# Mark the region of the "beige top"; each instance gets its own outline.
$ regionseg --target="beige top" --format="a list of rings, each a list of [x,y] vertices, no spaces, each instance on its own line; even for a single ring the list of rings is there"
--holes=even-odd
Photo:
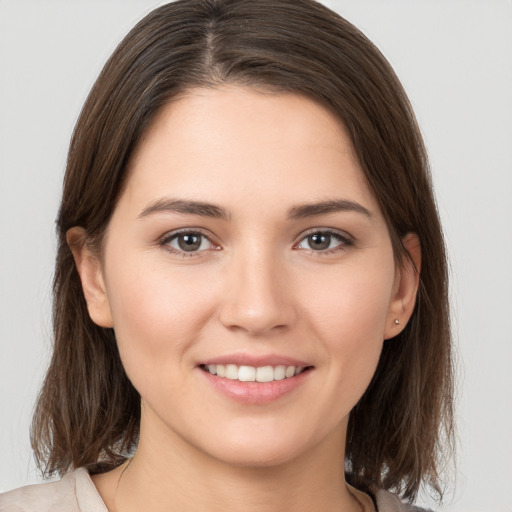
[[[86,469],[81,468],[67,474],[59,481],[22,487],[0,495],[0,512],[109,512],[101,498]],[[420,512],[420,509],[405,504],[392,494],[381,490],[376,493],[378,512]]]

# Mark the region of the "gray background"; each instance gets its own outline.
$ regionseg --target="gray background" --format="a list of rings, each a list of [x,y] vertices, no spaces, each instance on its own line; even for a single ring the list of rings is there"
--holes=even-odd
[[[444,509],[456,512],[512,512],[508,486],[512,479],[512,208],[512,1],[506,0],[339,0],[325,3],[349,19],[375,42],[394,66],[413,103],[429,149],[437,195],[451,259],[453,323],[458,355],[458,389],[459,449],[455,491]],[[77,116],[88,91],[106,58],[135,22],[161,2],[149,0],[0,0],[0,491],[39,480],[29,452],[28,432],[31,412],[50,351],[50,288],[54,254],[54,225],[68,141]]]

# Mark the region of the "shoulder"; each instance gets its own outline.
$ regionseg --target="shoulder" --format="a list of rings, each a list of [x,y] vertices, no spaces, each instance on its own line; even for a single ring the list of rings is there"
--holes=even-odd
[[[0,495],[0,512],[104,512],[108,512],[91,479],[86,469],[82,468],[65,475],[61,480],[54,482],[25,486]]]
[[[378,490],[374,492],[374,494],[376,500],[378,512],[432,512],[432,511],[425,509],[420,508],[403,502],[395,495],[391,493],[384,490]]]

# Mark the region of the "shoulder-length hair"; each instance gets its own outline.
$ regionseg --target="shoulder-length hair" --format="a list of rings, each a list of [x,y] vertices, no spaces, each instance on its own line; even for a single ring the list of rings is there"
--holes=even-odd
[[[61,206],[57,219],[58,247],[54,285],[54,352],[37,404],[32,427],[32,443],[39,466],[48,475],[99,462],[118,464],[124,454],[136,446],[139,431],[140,398],[123,370],[112,329],[98,327],[89,317],[75,263],[65,238],[67,230],[77,225],[86,229],[88,245],[101,251],[101,241],[126,180],[126,166],[139,140],[161,107],[192,87],[215,87],[223,83],[302,94],[327,107],[345,124],[365,175],[385,217],[398,266],[407,255],[401,241],[407,233],[417,233],[421,244],[422,260],[419,291],[413,316],[399,336],[386,342],[374,378],[350,416],[346,452],[346,468],[351,482],[391,489],[412,501],[424,481],[440,494],[439,473],[443,441],[452,439],[452,371],[445,248],[433,194],[425,148],[408,99],[394,72],[379,50],[354,26],[314,0],[180,0],[155,9],[132,29],[109,59],[91,91],[78,120],[70,145]]]

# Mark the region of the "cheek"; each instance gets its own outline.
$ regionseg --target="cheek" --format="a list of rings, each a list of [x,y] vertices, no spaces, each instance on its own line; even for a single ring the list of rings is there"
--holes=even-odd
[[[178,364],[188,365],[187,359],[182,356],[198,338],[201,330],[214,308],[215,291],[210,287],[205,287],[201,276],[190,273],[174,272],[156,265],[149,265],[137,260],[131,262],[124,259],[122,267],[113,267],[109,273],[109,298],[117,341],[122,360],[128,375],[134,382],[142,378],[146,380],[163,372],[170,376],[177,373],[171,369]]]
[[[317,275],[309,285],[306,282],[306,288],[314,291],[306,294],[307,298],[304,309],[304,314],[311,316],[312,321],[322,333],[321,338],[332,340],[350,340],[359,345],[375,339],[383,340],[389,306],[391,299],[394,280],[394,265],[379,261],[373,267],[369,265],[361,266],[348,266],[333,274],[322,276]]]
[[[343,408],[342,415],[347,414],[360,398],[371,381],[378,363],[384,341],[384,333],[394,280],[394,266],[392,258],[390,264],[380,261],[373,272],[371,266],[347,269],[331,280],[329,284],[316,281],[318,293],[310,298],[310,306],[304,309],[304,314],[309,316],[309,324],[314,327],[314,335],[322,344],[328,368],[327,382],[331,383],[323,388],[333,390],[333,396],[328,397]]]

